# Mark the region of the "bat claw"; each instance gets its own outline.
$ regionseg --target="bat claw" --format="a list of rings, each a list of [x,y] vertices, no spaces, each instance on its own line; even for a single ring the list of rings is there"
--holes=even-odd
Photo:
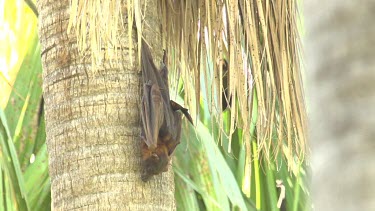
[[[172,100],[170,100],[170,104],[173,110],[175,111],[180,110],[185,116],[192,125],[194,125],[193,122],[192,118],[189,113],[188,111],[189,110],[183,107],[179,104]]]

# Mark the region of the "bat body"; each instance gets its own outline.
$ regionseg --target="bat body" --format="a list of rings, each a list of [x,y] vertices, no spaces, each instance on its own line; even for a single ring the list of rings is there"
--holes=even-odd
[[[157,69],[154,63],[149,49],[146,43],[142,40],[141,66],[142,70],[143,86],[142,107],[141,111],[142,121],[142,171],[141,180],[146,181],[154,175],[167,171],[170,158],[176,147],[180,142],[182,114],[177,111],[180,110],[188,119],[192,124],[192,120],[188,112],[188,110],[170,99],[168,84],[168,71],[164,63],[160,71]]]

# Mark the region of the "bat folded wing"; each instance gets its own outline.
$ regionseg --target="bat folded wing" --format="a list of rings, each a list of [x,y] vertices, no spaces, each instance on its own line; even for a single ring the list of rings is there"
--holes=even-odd
[[[142,108],[141,112],[143,127],[143,131],[145,138],[144,137],[145,142],[149,148],[153,150],[157,147],[157,140],[159,135],[159,131],[162,125],[164,120],[163,109],[163,101],[160,90],[159,86],[156,84],[151,84],[149,83],[144,85],[144,95],[142,99]]]

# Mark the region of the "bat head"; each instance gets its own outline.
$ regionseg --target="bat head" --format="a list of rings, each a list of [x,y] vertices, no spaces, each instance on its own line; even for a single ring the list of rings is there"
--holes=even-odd
[[[150,157],[143,161],[143,168],[141,176],[142,181],[146,182],[147,181],[154,175],[156,175],[162,172],[167,170],[168,162],[169,164],[169,159],[166,153],[163,153],[153,152]]]

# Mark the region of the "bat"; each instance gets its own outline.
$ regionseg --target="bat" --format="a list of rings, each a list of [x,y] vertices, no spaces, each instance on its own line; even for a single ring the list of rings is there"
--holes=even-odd
[[[143,93],[141,107],[142,131],[141,137],[142,141],[141,151],[142,157],[142,168],[141,179],[144,181],[148,181],[152,176],[168,170],[168,165],[175,149],[180,142],[182,117],[183,113],[193,125],[193,122],[188,110],[170,99],[168,84],[168,70],[165,64],[166,57],[166,53],[164,52],[162,67],[159,72],[155,65],[148,46],[144,40],[142,40],[141,53],[141,64],[143,84]]]

